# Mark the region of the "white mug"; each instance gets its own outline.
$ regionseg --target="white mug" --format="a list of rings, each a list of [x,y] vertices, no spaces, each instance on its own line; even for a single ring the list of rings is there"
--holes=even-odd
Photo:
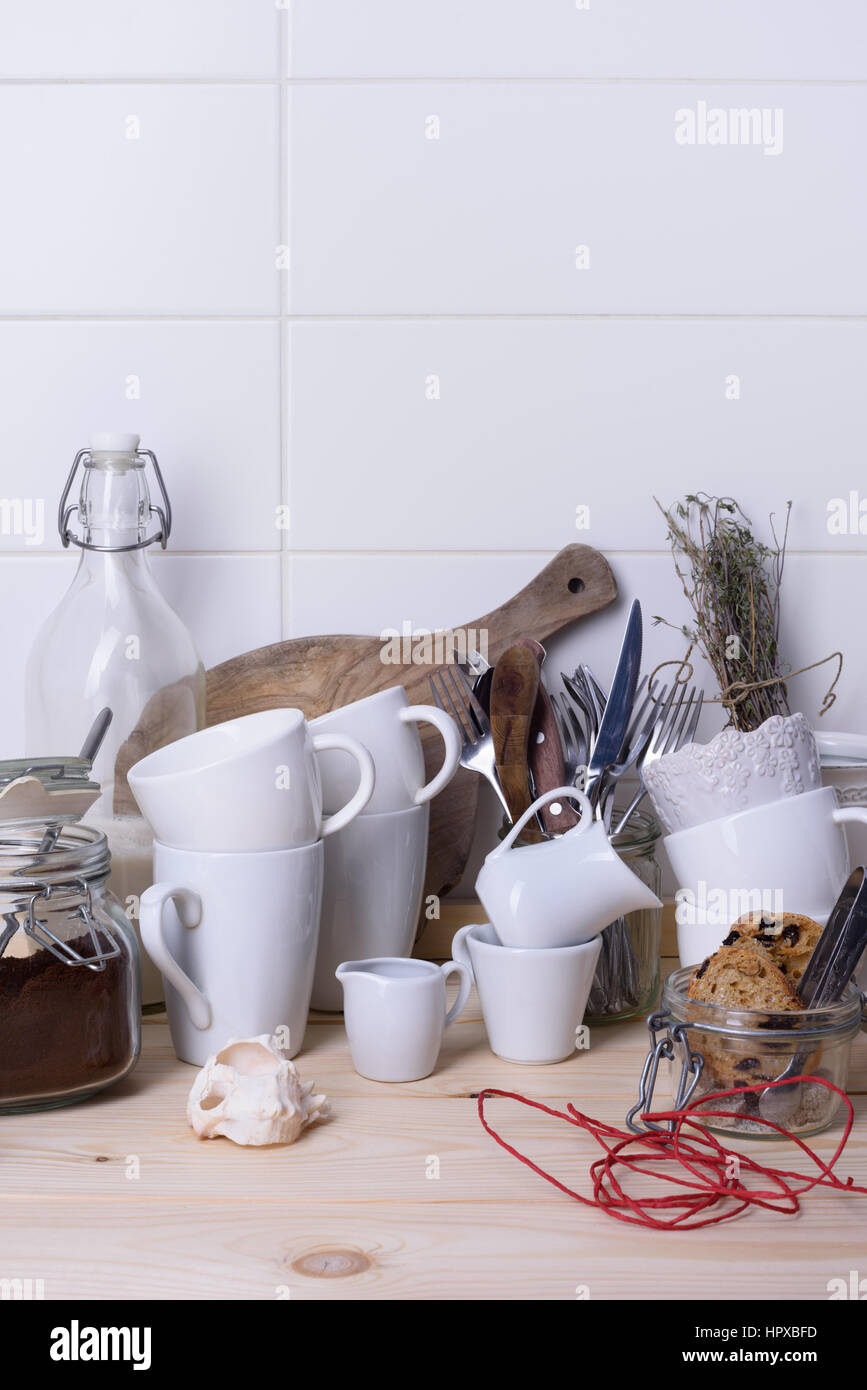
[[[576,945],[589,940],[618,917],[643,908],[662,906],[655,894],[626,866],[610,844],[602,821],[594,819],[589,799],[574,787],[559,787],[540,796],[512,828],[500,845],[488,854],[476,880],[476,891],[503,944],[514,948],[541,949]],[[512,848],[524,825],[549,801],[570,797],[582,810],[579,824],[558,838],[529,845]]]
[[[345,1024],[353,1065],[359,1074],[372,1080],[386,1082],[411,1082],[429,1076],[436,1066],[444,1031],[462,1011],[472,987],[471,972],[462,964],[452,960],[440,966],[424,960],[382,957],[341,963],[335,974],[343,986]],[[459,995],[447,1012],[445,981],[451,972],[460,975]]]
[[[459,765],[462,741],[455,722],[447,713],[432,705],[410,705],[406,691],[400,685],[379,692],[311,720],[313,733],[338,733],[354,737],[371,751],[376,771],[376,784],[366,812],[372,814],[405,809],[428,802],[450,782]],[[352,789],[352,771],[339,756],[328,752],[320,761],[325,811],[329,813],[344,803]],[[423,750],[417,727],[418,723],[431,723],[439,732],[444,742],[444,757],[439,772],[426,784]]]
[[[325,842],[325,883],[312,1003],[314,1010],[341,1011],[343,994],[334,972],[347,957],[410,956],[417,931],[426,869],[430,806],[425,804],[400,811],[378,815],[361,815]]]
[[[850,872],[849,852],[843,825],[847,822],[867,823],[867,808],[856,806],[838,807],[835,789],[822,788],[678,831],[663,839],[677,885],[676,914],[679,951],[683,965],[698,963],[717,948],[736,917],[749,910],[785,911],[806,915],[824,924]]]
[[[338,733],[313,735],[300,710],[287,708],[244,716],[189,735],[150,754],[131,768],[127,779],[139,806],[159,842],[180,849],[218,852],[281,850],[309,844],[342,828],[363,810],[372,796],[375,776],[371,754],[354,739]],[[351,787],[343,803],[328,820],[323,822],[322,791],[318,756],[326,752],[352,767],[347,780]]]
[[[297,849],[251,853],[209,853],[179,850],[155,842],[154,863],[157,882],[142,895],[140,926],[145,948],[164,976],[166,1003],[173,1045],[180,1060],[200,1066],[229,1039],[276,1033],[287,1056],[294,1057],[302,1047],[309,1006],[318,937],[325,849],[321,841]]]
[[[601,948],[599,935],[579,945],[549,949],[514,949],[502,945],[492,924],[486,923],[462,927],[453,938],[453,958],[471,968],[478,991],[491,1050],[505,1061],[523,1065],[549,1065],[572,1057],[579,1043],[578,1031],[582,1023]]]

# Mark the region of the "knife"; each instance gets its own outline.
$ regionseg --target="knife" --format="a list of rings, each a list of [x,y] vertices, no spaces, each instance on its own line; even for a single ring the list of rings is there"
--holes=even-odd
[[[567,781],[561,739],[550,697],[541,678],[542,665],[546,656],[545,647],[533,638],[523,638],[516,644],[525,647],[534,654],[540,670],[540,677],[536,702],[529,733],[528,761],[534,796],[538,797],[546,791],[563,786]],[[571,804],[565,799],[561,802],[552,802],[543,807],[538,814],[544,830],[549,834],[561,834],[578,824],[578,817]]]
[[[524,646],[516,644],[508,648],[495,664],[490,691],[490,721],[497,773],[513,825],[532,803],[528,759],[530,727],[539,688],[539,667],[535,654]],[[542,838],[537,821],[531,820],[524,829],[518,841],[537,842]]]
[[[605,768],[617,760],[629,725],[641,662],[643,625],[640,602],[636,599],[632,604],[611,688],[588,764],[586,792],[594,807],[598,804]]]

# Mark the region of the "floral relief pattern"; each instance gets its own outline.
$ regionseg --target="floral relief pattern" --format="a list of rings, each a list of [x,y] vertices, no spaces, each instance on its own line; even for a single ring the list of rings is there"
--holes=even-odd
[[[753,732],[725,729],[707,744],[690,744],[644,769],[644,781],[656,812],[668,832],[683,829],[776,800],[814,790],[821,786],[820,758],[813,732],[805,716],[800,713],[788,716],[774,715]]]

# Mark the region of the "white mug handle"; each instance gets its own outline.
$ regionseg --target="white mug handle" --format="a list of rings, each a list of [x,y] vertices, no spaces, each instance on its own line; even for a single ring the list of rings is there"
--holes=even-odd
[[[564,834],[563,839],[579,836],[590,828],[593,821],[593,812],[591,804],[585,793],[573,786],[553,789],[546,792],[537,798],[514,825],[509,833],[499,845],[487,855],[487,861],[492,860],[500,856],[510,848],[530,819],[544,806],[556,799],[569,798],[578,803],[581,814],[579,824]]]
[[[321,834],[323,838],[345,827],[366,807],[372,796],[375,784],[375,770],[372,757],[367,748],[350,736],[334,733],[314,735],[312,741],[314,751],[341,750],[351,755],[359,765],[360,773],[359,786],[352,797],[342,809],[323,820]]]
[[[450,960],[440,967],[442,975],[447,979],[450,974],[459,973],[461,981],[457,998],[445,1017],[444,1029],[449,1027],[463,1009],[469,996],[472,985],[472,975],[465,965],[455,960]]]
[[[867,808],[859,806],[851,806],[835,809],[832,813],[832,817],[835,823],[840,824],[846,822],[858,822],[867,824]]]
[[[417,790],[414,796],[414,803],[418,806],[429,801],[438,794],[453,778],[459,765],[462,747],[462,741],[457,727],[452,717],[435,706],[415,705],[402,708],[399,712],[399,720],[404,723],[415,723],[426,722],[435,726],[442,738],[445,746],[445,756],[439,771],[426,785]]]
[[[179,920],[186,929],[193,929],[201,923],[202,903],[197,893],[179,886],[159,883],[148,888],[142,896],[140,903],[140,929],[143,943],[149,955],[164,977],[175,989],[185,1005],[193,1025],[203,1031],[211,1026],[212,1012],[208,999],[195,985],[177,963],[168,948],[165,938],[163,921],[165,904],[173,900]]]
[[[458,930],[452,940],[452,955],[455,961],[466,968],[474,980],[474,974],[468,948],[465,941],[466,937],[472,929],[472,924],[463,927]]]

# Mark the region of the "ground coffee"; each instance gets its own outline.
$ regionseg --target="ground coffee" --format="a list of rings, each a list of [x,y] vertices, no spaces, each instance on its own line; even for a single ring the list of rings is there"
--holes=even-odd
[[[68,965],[44,949],[24,958],[0,957],[0,1107],[62,1098],[80,1090],[97,1089],[122,1076],[134,1056],[133,974],[129,959],[124,953],[106,962],[103,971]],[[84,956],[93,955],[93,942],[89,932],[67,944]],[[111,950],[113,944],[98,930],[99,950]]]

